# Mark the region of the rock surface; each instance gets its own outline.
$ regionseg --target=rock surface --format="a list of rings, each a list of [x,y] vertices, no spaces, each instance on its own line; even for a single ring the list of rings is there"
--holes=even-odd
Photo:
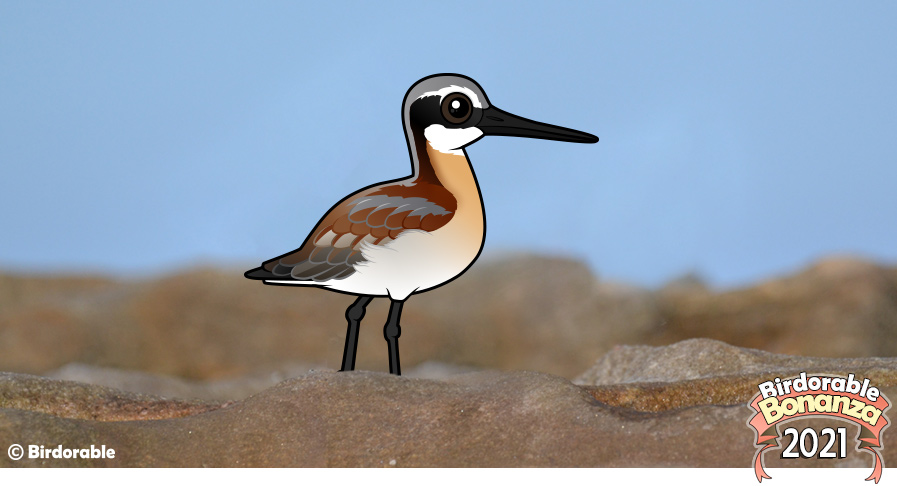
[[[0,409],[15,410],[27,410],[64,418],[103,421],[160,419],[187,416],[219,408],[227,404],[170,399],[126,392],[105,387],[17,374],[0,372]]]
[[[598,280],[584,265],[575,261],[526,255],[477,263],[466,275],[439,289],[411,298],[405,306],[402,324],[402,365],[408,369],[430,360],[465,367],[501,369],[529,369],[574,378],[617,344],[665,345],[696,337],[709,337],[735,345],[788,354],[836,357],[861,356],[894,356],[897,352],[897,270],[849,259],[825,260],[797,274],[741,289],[714,292],[694,278],[681,279],[656,292]],[[280,373],[300,367],[339,368],[345,331],[344,311],[353,297],[320,290],[266,286],[242,278],[242,267],[229,270],[202,269],[153,279],[120,281],[91,277],[45,277],[0,275],[0,370],[45,375],[71,362],[205,380],[232,380]],[[387,356],[381,331],[388,305],[379,298],[372,303],[361,327],[357,370],[387,371]]]
[[[256,373],[236,378],[208,380],[194,380],[130,370],[121,370],[77,363],[73,363],[46,374],[51,378],[103,386],[133,393],[151,395],[178,400],[230,401],[243,399],[273,386],[289,378],[299,377],[314,368],[310,366],[297,364],[268,372]],[[426,362],[403,372],[403,376],[414,378],[423,378],[438,379],[472,371],[474,368],[435,362]]]
[[[100,387],[6,373],[0,383],[0,442],[75,447],[103,444],[116,450],[116,458],[103,460],[25,459],[16,462],[0,454],[0,466],[264,466],[467,467],[566,466],[638,467],[655,466],[750,467],[754,454],[754,434],[745,423],[751,414],[746,404],[755,391],[758,377],[789,373],[793,366],[847,373],[859,366],[887,396],[897,396],[897,359],[879,359],[851,361],[781,356],[738,348],[708,340],[693,340],[666,347],[618,348],[602,358],[590,372],[593,384],[578,385],[560,377],[534,372],[479,371],[432,379],[397,377],[377,372],[310,371],[235,403],[177,402],[176,409],[188,413],[179,417],[133,413],[173,401],[113,391]],[[871,468],[871,455],[848,448],[848,458],[839,465]],[[782,464],[774,452],[766,454],[766,467],[825,465],[811,460]],[[883,452],[886,466],[897,460],[897,445],[885,431]],[[114,413],[85,415],[83,410],[120,410]],[[116,403],[131,403],[124,414]],[[849,425],[848,435],[855,438],[856,426]],[[644,366],[656,360],[660,367]]]
[[[799,371],[814,372],[839,372],[846,369],[864,373],[897,372],[897,359],[887,358],[823,358],[781,355],[753,349],[741,348],[710,339],[696,338],[662,347],[638,345],[616,347],[599,359],[593,367],[575,379],[575,383],[586,385],[600,385],[647,382],[672,382],[707,378],[737,376],[752,376],[773,371],[788,376]]]

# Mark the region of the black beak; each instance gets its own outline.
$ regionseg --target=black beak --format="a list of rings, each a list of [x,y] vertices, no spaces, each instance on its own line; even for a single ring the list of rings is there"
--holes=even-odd
[[[486,135],[512,136],[580,143],[595,143],[599,141],[598,137],[588,133],[580,131],[538,122],[514,115],[494,107],[489,107],[483,111],[483,116],[477,127]]]

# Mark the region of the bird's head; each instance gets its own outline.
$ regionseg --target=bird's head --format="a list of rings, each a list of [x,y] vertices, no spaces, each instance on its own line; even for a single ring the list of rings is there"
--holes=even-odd
[[[584,132],[538,122],[509,113],[492,106],[480,85],[470,78],[455,74],[438,74],[421,79],[408,90],[403,105],[403,120],[410,139],[422,135],[434,149],[453,154],[487,135],[513,136],[581,143],[596,143],[599,137]]]

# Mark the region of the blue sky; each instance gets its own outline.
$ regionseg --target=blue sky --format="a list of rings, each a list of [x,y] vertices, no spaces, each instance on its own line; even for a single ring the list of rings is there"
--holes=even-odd
[[[478,80],[495,106],[526,117],[590,132],[602,138],[596,146],[491,136],[468,148],[483,192],[488,222],[487,251],[530,250],[582,258],[602,277],[652,286],[691,271],[720,286],[738,285],[794,270],[824,255],[850,254],[890,263],[897,261],[897,32],[895,3],[795,2],[590,2],[557,4],[508,2],[386,2],[307,4],[294,2],[0,2],[0,16],[0,268],[45,271],[99,271],[125,275],[164,271],[199,263],[255,263],[297,247],[323,212],[345,194],[372,183],[406,175],[410,169],[398,110],[405,91],[417,79],[436,72],[460,72]]]

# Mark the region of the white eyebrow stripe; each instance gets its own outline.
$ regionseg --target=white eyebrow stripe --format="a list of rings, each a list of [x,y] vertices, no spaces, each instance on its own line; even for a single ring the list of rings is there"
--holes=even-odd
[[[440,96],[439,100],[441,104],[443,98],[449,94],[457,92],[462,92],[470,98],[471,102],[475,108],[482,108],[482,104],[476,94],[468,88],[461,86],[451,85],[440,90],[427,92],[418,97],[418,99],[430,96]]]

